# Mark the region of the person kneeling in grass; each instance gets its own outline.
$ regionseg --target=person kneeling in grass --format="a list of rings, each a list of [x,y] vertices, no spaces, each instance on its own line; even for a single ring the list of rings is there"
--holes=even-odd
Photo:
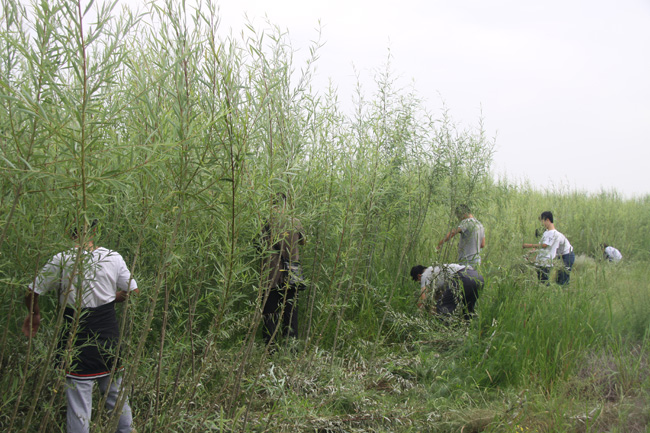
[[[421,265],[413,266],[410,273],[413,281],[419,281],[421,289],[417,307],[423,309],[429,291],[435,303],[435,312],[442,316],[458,315],[468,320],[474,312],[480,289],[484,286],[484,279],[473,267],[457,264],[445,264],[438,266],[431,266],[427,268]]]
[[[618,262],[622,260],[622,255],[619,250],[613,247],[606,244],[602,244],[603,251],[603,255],[604,259],[609,261],[612,262]]]

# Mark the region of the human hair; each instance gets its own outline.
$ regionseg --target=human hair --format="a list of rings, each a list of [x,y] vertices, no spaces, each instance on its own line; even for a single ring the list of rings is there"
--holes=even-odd
[[[553,215],[551,211],[545,211],[541,213],[540,218],[541,221],[548,220],[552,223],[554,222],[553,217]]]
[[[461,218],[465,215],[469,215],[471,212],[470,207],[466,204],[461,204],[456,207],[455,211],[457,218]]]
[[[79,225],[81,226],[77,226],[73,227],[70,233],[70,237],[74,240],[76,240],[80,235],[80,234],[84,232],[84,226],[86,225]],[[99,221],[95,218],[96,219],[92,219],[88,225],[88,228],[91,233],[94,228],[98,225]]]
[[[426,267],[421,265],[416,265],[411,268],[410,274],[412,278],[414,281],[418,281],[419,277],[426,269]]]

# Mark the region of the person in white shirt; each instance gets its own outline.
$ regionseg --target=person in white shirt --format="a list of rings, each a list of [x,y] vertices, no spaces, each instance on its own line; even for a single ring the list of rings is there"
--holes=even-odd
[[[613,247],[606,244],[602,244],[605,259],[611,262],[618,262],[622,260],[622,255],[619,250]]]
[[[549,282],[549,277],[561,238],[560,233],[554,228],[552,211],[545,211],[539,216],[541,221],[546,230],[543,234],[539,244],[523,243],[523,249],[530,248],[537,252],[535,264],[539,281],[548,284]]]
[[[99,386],[100,392],[106,395],[105,405],[108,410],[115,410],[121,386],[121,376],[112,373],[122,371],[117,351],[119,343],[119,328],[115,311],[115,303],[126,301],[130,293],[138,291],[137,285],[120,254],[108,249],[95,246],[92,239],[97,220],[85,225],[87,229],[73,230],[72,237],[78,243],[73,248],[55,255],[44,267],[29,288],[24,301],[29,313],[22,326],[23,335],[32,339],[40,327],[41,319],[39,304],[39,296],[53,289],[57,289],[61,304],[65,305],[64,318],[67,324],[79,323],[75,334],[64,333],[59,343],[59,352],[66,350],[71,343],[72,360],[62,363],[66,370],[67,432],[89,432],[92,409],[92,391],[95,381]],[[131,432],[132,414],[128,399],[124,397],[124,403],[120,409],[117,432]],[[67,357],[59,357],[61,361]]]
[[[417,307],[424,310],[424,304],[427,299],[427,295],[431,296],[435,302],[435,312],[442,316],[461,315],[464,319],[468,320],[474,312],[480,289],[484,286],[484,279],[473,267],[459,264],[444,264],[439,266],[431,266],[427,268],[421,265],[413,266],[410,273],[413,280],[420,282],[420,293]],[[457,308],[462,305],[462,310]]]

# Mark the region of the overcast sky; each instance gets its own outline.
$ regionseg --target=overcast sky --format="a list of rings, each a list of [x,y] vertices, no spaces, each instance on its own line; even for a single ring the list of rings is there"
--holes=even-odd
[[[538,188],[575,189],[595,192],[614,189],[629,197],[650,194],[650,0],[556,0],[534,1],[510,0],[322,0],[218,0],[223,34],[241,29],[248,18],[258,28],[264,28],[265,18],[289,32],[293,47],[299,54],[308,50],[310,39],[316,39],[320,21],[324,46],[321,50],[314,85],[325,88],[329,79],[338,87],[339,99],[347,103],[352,100],[358,70],[367,93],[374,89],[374,73],[385,65],[389,48],[392,55],[392,70],[401,76],[403,85],[413,83],[431,113],[440,113],[443,101],[456,121],[468,126],[475,125],[482,111],[488,135],[497,137],[493,169],[496,176],[506,176],[513,181],[528,180]],[[123,3],[143,4],[144,0],[119,0]]]

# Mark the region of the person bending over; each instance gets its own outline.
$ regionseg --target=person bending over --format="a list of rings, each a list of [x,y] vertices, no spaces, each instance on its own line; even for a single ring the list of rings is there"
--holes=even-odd
[[[603,251],[603,255],[605,259],[611,262],[618,262],[622,260],[622,255],[619,250],[613,247],[606,244],[602,244]]]
[[[413,280],[420,282],[420,293],[417,307],[423,310],[429,296],[433,300],[435,312],[442,316],[458,315],[467,320],[473,315],[479,294],[484,284],[484,278],[473,267],[457,264],[442,264],[444,265],[426,267],[419,265],[413,266],[410,273]]]

